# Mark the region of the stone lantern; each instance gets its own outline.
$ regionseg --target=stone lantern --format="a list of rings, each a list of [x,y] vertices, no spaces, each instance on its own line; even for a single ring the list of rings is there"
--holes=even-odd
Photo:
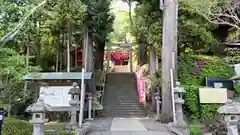
[[[48,110],[46,104],[45,106],[43,97],[40,96],[37,102],[27,107],[26,112],[32,113],[32,118],[29,122],[33,124],[33,135],[44,135],[44,128],[45,116],[45,112]]]
[[[72,88],[69,90],[69,94],[71,94],[71,101],[70,99],[69,103],[71,106],[71,117],[70,122],[67,127],[69,129],[76,129],[77,127],[77,112],[79,104],[80,103],[79,100],[80,88],[79,90],[78,86],[76,82],[73,83],[73,88]]]
[[[227,130],[227,135],[239,135],[238,130],[239,121],[240,117],[240,103],[236,102],[231,101],[233,100],[228,100],[225,105],[221,106],[218,110],[218,113],[222,115],[223,117],[224,122],[222,123],[226,124]]]
[[[175,106],[176,124],[180,126],[187,126],[186,122],[184,120],[183,115],[184,117],[182,105],[184,104],[183,93],[185,93],[185,90],[180,86],[180,82],[177,81],[176,83],[176,87],[174,89],[174,98]]]

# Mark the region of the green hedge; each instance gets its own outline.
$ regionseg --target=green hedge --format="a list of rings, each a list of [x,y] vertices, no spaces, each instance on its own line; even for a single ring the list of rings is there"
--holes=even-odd
[[[12,118],[7,118],[4,120],[4,124],[3,131],[2,135],[32,135],[32,126],[29,122],[16,119]]]
[[[199,87],[203,87],[205,85],[204,81],[204,77],[210,76],[221,77],[230,77],[232,76],[234,72],[230,65],[228,64],[222,59],[218,57],[213,56],[193,55],[184,55],[186,56],[181,56],[178,69],[179,69],[179,80],[186,91],[185,98],[185,104],[184,108],[185,112],[188,116],[188,118],[193,119],[195,119],[199,117],[199,116],[198,95],[197,97]],[[216,113],[216,111],[219,106],[216,104],[204,104],[206,105],[202,105],[202,109],[203,113],[202,114],[203,118],[212,118]]]
[[[4,125],[2,135],[32,135],[32,124],[27,121],[25,121],[13,118],[6,118],[4,121]],[[73,133],[63,133],[64,130],[60,129],[59,129],[55,131],[59,131],[62,130],[62,132],[59,132],[56,134],[61,135],[73,135]],[[45,133],[45,135],[48,135],[48,133]]]

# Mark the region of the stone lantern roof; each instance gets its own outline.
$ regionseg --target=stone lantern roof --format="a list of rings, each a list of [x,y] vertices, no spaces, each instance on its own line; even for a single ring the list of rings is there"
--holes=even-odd
[[[239,102],[235,102],[231,100],[228,100],[226,104],[222,106],[216,111],[219,111],[217,112],[221,114],[236,115],[240,115],[240,103]]]
[[[44,97],[39,97],[38,101],[37,102],[32,104],[27,107],[26,112],[35,113],[42,113],[46,111],[49,111],[51,107],[50,106],[45,104],[43,98]]]
[[[185,93],[186,91],[179,85],[181,85],[180,82],[177,81],[176,83],[176,87],[174,88],[174,92],[177,93]]]
[[[73,85],[73,89],[72,87],[69,91],[69,95],[70,94],[76,95],[80,93],[80,89],[78,87],[77,83],[74,82]]]

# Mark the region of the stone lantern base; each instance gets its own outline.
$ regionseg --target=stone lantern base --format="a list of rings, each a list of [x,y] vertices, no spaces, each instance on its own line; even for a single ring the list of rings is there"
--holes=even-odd
[[[78,124],[76,123],[77,124],[73,124],[69,123],[66,127],[66,129],[70,130],[74,130],[78,128]]]

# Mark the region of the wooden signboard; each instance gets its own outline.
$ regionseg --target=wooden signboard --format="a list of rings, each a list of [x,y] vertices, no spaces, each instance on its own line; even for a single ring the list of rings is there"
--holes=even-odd
[[[69,111],[70,107],[69,102],[71,99],[71,95],[69,94],[68,93],[72,86],[41,86],[40,89],[39,95],[43,97],[44,99],[45,104],[49,105],[51,107],[51,111],[55,111],[59,112],[64,111]]]
[[[210,88],[206,87],[204,88],[199,88],[199,95],[200,103],[226,103],[227,99],[228,101],[228,96],[227,89],[225,88]]]

